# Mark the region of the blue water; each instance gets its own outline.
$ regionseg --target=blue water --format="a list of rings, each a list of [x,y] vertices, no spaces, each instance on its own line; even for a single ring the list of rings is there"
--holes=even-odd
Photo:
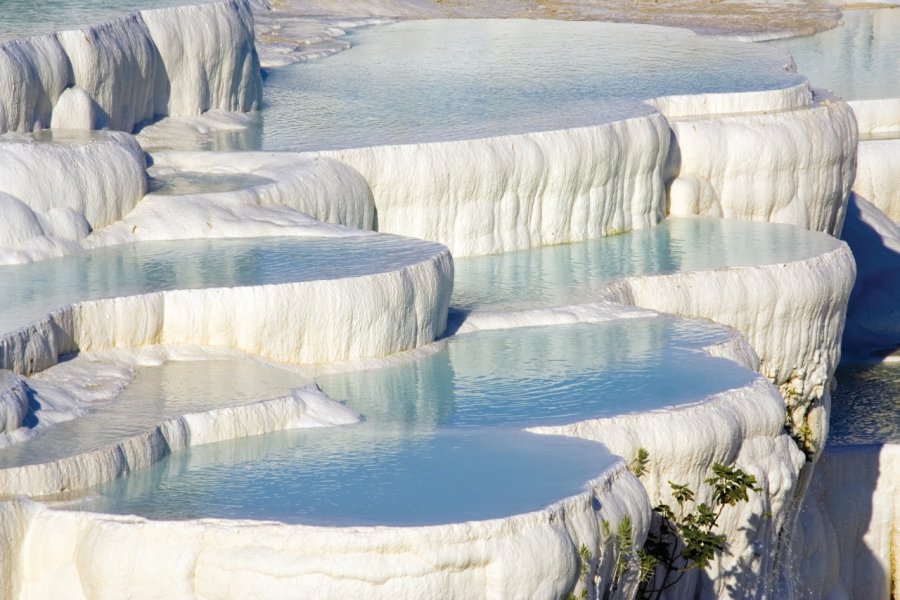
[[[863,444],[900,443],[900,363],[889,362],[873,365],[849,365],[839,368],[836,374],[838,386],[832,393],[832,409],[828,444],[837,446]]]
[[[773,41],[767,44],[788,51],[794,56],[799,71],[808,77],[812,85],[833,90],[837,94],[846,99],[863,99],[900,97],[900,8],[890,9],[860,10],[844,10],[841,26],[812,36]]]
[[[729,361],[707,356],[700,348],[724,340],[728,333],[721,327],[666,318],[646,318],[606,323],[477,332],[451,338],[441,350],[427,358],[388,368],[320,377],[316,380],[324,391],[364,414],[364,424],[330,430],[296,431],[199,447],[166,459],[154,467],[92,490],[93,497],[69,508],[142,515],[153,518],[180,519],[203,516],[264,519],[327,525],[422,525],[491,518],[535,510],[576,492],[616,460],[601,446],[580,440],[532,435],[517,430],[525,426],[561,423],[696,402],[715,392],[745,385],[760,376]]]
[[[624,277],[786,262],[810,257],[836,248],[840,244],[833,237],[791,226],[706,218],[669,218],[656,227],[574,244],[553,246],[496,255],[456,259],[453,305],[459,309],[527,307],[569,304],[596,300],[600,289],[611,281]]]
[[[612,23],[485,19],[412,21],[360,29],[349,35],[354,48],[327,58],[273,70],[265,78],[262,143],[264,149],[309,150],[451,140],[593,125],[649,112],[640,100],[667,95],[787,88],[805,80],[782,69],[790,57],[777,49],[697,36],[686,30]]]
[[[387,235],[365,235],[339,238],[279,238],[207,240],[186,240],[163,242],[143,242],[88,251],[84,254],[20,265],[0,266],[0,333],[10,331],[41,318],[50,311],[77,301],[132,295],[165,290],[247,286],[350,277],[390,271],[420,262],[444,249],[438,244]]]

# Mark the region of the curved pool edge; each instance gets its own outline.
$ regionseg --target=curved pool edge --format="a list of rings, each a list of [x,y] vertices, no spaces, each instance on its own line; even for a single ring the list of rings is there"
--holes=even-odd
[[[586,491],[537,511],[505,518],[440,526],[412,527],[358,527],[338,528],[215,519],[169,522],[138,518],[56,510],[24,499],[0,503],[0,529],[17,553],[5,553],[1,565],[7,595],[82,591],[86,598],[94,589],[124,594],[138,586],[166,596],[209,595],[220,597],[251,596],[263,588],[274,597],[286,597],[305,592],[315,596],[348,597],[371,595],[384,598],[419,595],[466,598],[498,593],[547,598],[561,597],[577,586],[580,573],[578,550],[583,543],[597,559],[602,573],[609,575],[615,559],[613,553],[604,551],[601,522],[608,521],[614,528],[627,515],[639,540],[649,527],[650,504],[642,485],[619,461],[590,482]],[[138,546],[145,550],[139,556],[125,550]],[[79,561],[70,560],[77,548]]]

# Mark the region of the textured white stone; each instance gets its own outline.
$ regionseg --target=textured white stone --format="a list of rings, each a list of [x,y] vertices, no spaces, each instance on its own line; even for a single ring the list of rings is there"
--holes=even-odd
[[[854,193],[863,198],[885,213],[895,222],[900,221],[900,136],[896,139],[861,141],[858,146],[856,179],[853,188]]]
[[[246,111],[258,108],[261,96],[259,64],[254,45],[253,17],[244,0],[225,0],[220,2],[193,6],[141,11],[81,30],[74,30],[0,43],[0,77],[8,83],[0,94],[0,131],[31,131],[51,126],[72,127],[111,128],[130,132],[140,123],[162,115],[188,116],[212,109]]]
[[[790,87],[773,90],[750,91],[737,93],[719,93],[666,96],[648,101],[648,103],[656,108],[669,119],[737,113],[750,113],[768,111],[789,111],[808,107],[812,102],[812,93],[807,82]]]
[[[704,272],[690,272],[631,278],[610,286],[607,297],[611,300],[673,314],[710,319],[733,327],[745,336],[760,358],[759,371],[779,387],[787,404],[790,418],[798,426],[809,426],[813,449],[819,449],[827,434],[827,411],[813,409],[829,388],[830,381],[841,355],[841,343],[846,307],[855,274],[855,263],[848,247],[841,244],[826,254],[788,263],[748,267],[736,267]],[[723,300],[741,298],[741,303]]]
[[[18,198],[36,213],[48,213],[55,208],[69,208],[82,215],[91,227],[102,227],[120,219],[137,204],[146,191],[145,159],[142,151],[130,135],[110,132],[88,136],[53,136],[53,142],[36,141],[26,137],[4,137],[0,143],[0,191]]]
[[[70,456],[50,462],[0,469],[0,489],[4,495],[42,496],[82,489],[116,479],[136,470],[146,468],[171,453],[181,451],[191,446],[234,439],[289,429],[342,425],[358,422],[359,416],[356,412],[329,398],[313,385],[293,390],[289,396],[233,407],[220,408],[200,413],[192,413],[165,420],[145,432],[122,439],[115,443],[94,451]]]
[[[602,442],[615,453],[630,460],[640,447],[649,451],[648,473],[641,478],[653,504],[666,503],[675,506],[668,481],[687,485],[697,492],[697,502],[711,502],[711,489],[705,482],[714,463],[734,464],[756,477],[762,492],[750,494],[750,501],[724,511],[721,530],[728,535],[729,552],[720,556],[707,571],[708,577],[689,577],[678,588],[678,597],[752,597],[765,592],[765,586],[773,580],[779,535],[790,514],[788,510],[796,492],[800,470],[806,459],[784,430],[785,407],[780,393],[768,382],[760,378],[749,386],[720,393],[701,403],[688,406],[586,421],[564,426],[533,428],[535,432],[569,435]],[[771,512],[771,520],[763,516]]]
[[[588,484],[588,491],[535,512],[499,519],[429,527],[317,527],[248,521],[200,520],[169,522],[87,513],[57,511],[25,501],[0,502],[0,538],[13,550],[0,556],[0,591],[5,597],[44,598],[62,595],[73,599],[115,597],[146,589],[154,597],[252,598],[263,592],[266,598],[329,597],[548,598],[561,598],[574,588],[579,578],[578,547],[584,543],[599,559],[606,586],[615,561],[612,552],[601,552],[600,520],[608,520],[614,528],[625,515],[631,519],[638,539],[642,539],[648,526],[649,502],[641,485],[620,463]],[[123,552],[122,548],[141,548],[141,553]],[[627,597],[630,585],[615,597]]]
[[[713,116],[671,121],[675,147],[668,166],[667,181],[670,186],[670,214],[682,216],[693,214],[792,224],[838,236],[842,227],[847,197],[855,175],[857,133],[854,115],[846,103],[835,102],[804,109],[774,113]]]
[[[860,136],[885,135],[900,135],[900,98],[884,98],[886,99],[863,100],[854,100],[847,102],[852,108],[857,119]]]
[[[361,173],[371,188],[378,214],[377,227],[379,231],[438,241],[450,247],[455,256],[480,255],[583,240],[655,225],[663,217],[664,197],[662,170],[669,147],[669,132],[666,122],[657,112],[593,127],[470,140],[341,150],[322,153],[347,163]]]
[[[446,249],[422,257],[421,262],[393,271],[358,277],[250,287],[177,290],[127,297],[81,302],[54,311],[44,319],[0,336],[0,366],[26,375],[55,365],[60,355],[80,350],[89,351],[170,343],[226,347],[287,363],[316,363],[390,354],[429,343],[444,332],[452,286],[453,264]]]
[[[796,598],[845,598],[888,599],[900,595],[900,581],[895,578],[900,569],[900,558],[896,550],[900,545],[900,446],[893,444],[884,445],[829,447],[818,462],[814,479],[801,512],[791,565],[795,584],[794,594]]]

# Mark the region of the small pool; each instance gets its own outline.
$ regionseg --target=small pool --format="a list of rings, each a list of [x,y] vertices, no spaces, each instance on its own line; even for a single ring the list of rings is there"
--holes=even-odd
[[[900,443],[900,363],[887,362],[875,365],[861,365],[845,366],[838,369],[836,376],[838,387],[832,394],[832,409],[828,444],[837,446],[848,445],[890,443]]]
[[[235,191],[268,184],[275,184],[274,180],[256,175],[240,173],[215,173],[184,171],[179,171],[155,175],[149,178],[149,186],[148,193],[159,195],[176,196],[183,195],[217,193]]]
[[[723,327],[659,317],[604,323],[475,332],[451,338],[441,350],[426,358],[387,368],[319,377],[317,382],[325,392],[362,413],[365,421],[359,425],[311,431],[292,431],[198,447],[170,457],[152,468],[91,490],[87,499],[67,507],[164,519],[208,517],[248,518],[323,525],[427,525],[506,516],[536,510],[575,493],[616,461],[603,446],[581,440],[542,436],[520,431],[530,425],[562,423],[697,402],[716,392],[746,385],[760,376],[727,360],[707,356],[701,348],[724,340],[728,334]]]
[[[41,318],[50,311],[77,301],[133,295],[166,290],[248,286],[351,277],[391,271],[415,264],[444,251],[441,245],[397,236],[364,234],[356,236],[319,238],[299,238],[295,237],[147,242],[91,250],[83,254],[21,265],[0,266],[0,333],[10,331]]]
[[[264,149],[317,150],[453,140],[587,126],[647,113],[650,109],[639,101],[666,95],[777,89],[797,85],[806,79],[783,68],[790,58],[778,49],[698,36],[686,30],[641,25],[564,21],[478,19],[411,21],[354,30],[348,38],[354,47],[331,57],[271,70],[265,79],[261,142]]]
[[[113,400],[89,407],[87,415],[43,429],[42,434],[25,442],[0,449],[0,469],[49,462],[111,446],[122,440],[149,430],[164,420],[186,414],[225,407],[240,406],[253,402],[287,396],[292,389],[309,384],[310,380],[294,373],[249,358],[241,359],[189,361],[171,361],[155,367],[135,367],[134,380]],[[37,393],[34,401],[39,405],[42,399]]]
[[[821,254],[837,247],[841,243],[825,234],[808,231],[794,226],[708,218],[669,218],[653,228],[572,244],[553,246],[495,255],[456,259],[453,306],[465,310],[480,308],[528,308],[538,306],[556,306],[596,300],[602,287],[614,280],[624,277],[789,262]]]
[[[900,8],[885,9],[843,10],[842,26],[810,36],[773,41],[766,44],[788,51],[794,56],[799,72],[807,76],[812,85],[833,90],[837,95],[849,100],[900,97]]]

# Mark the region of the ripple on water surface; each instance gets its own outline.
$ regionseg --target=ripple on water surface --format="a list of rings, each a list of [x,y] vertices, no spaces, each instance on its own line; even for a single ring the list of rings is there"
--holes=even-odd
[[[262,144],[264,148],[310,150],[450,140],[587,126],[647,113],[650,109],[638,101],[660,96],[776,89],[799,84],[805,79],[782,68],[791,59],[778,49],[698,36],[686,30],[612,23],[485,19],[412,21],[360,29],[348,36],[354,48],[324,59],[269,71],[265,84]]]
[[[809,36],[772,41],[768,44],[785,49],[794,56],[799,71],[808,77],[812,85],[829,89],[848,100],[900,97],[900,13],[900,9],[883,8],[875,10],[847,10],[843,12],[841,25],[833,29]]]
[[[841,243],[829,236],[788,225],[705,218],[669,218],[656,227],[579,243],[546,247],[488,256],[456,259],[453,306],[464,309],[495,307],[527,307],[570,304],[596,300],[600,289],[610,282],[624,277],[789,262],[821,254],[835,249]]]
[[[875,365],[861,365],[841,367],[836,374],[838,387],[832,394],[832,408],[828,442],[831,445],[844,445],[890,443],[900,443],[900,363],[887,362]]]
[[[168,458],[156,466],[94,489],[91,498],[68,508],[139,514],[153,518],[228,517],[333,525],[425,525],[498,517],[536,510],[575,493],[616,461],[602,446],[581,440],[529,434],[518,429],[530,425],[561,423],[696,402],[714,393],[748,384],[759,376],[726,360],[708,356],[700,349],[728,338],[725,328],[664,318],[646,318],[606,323],[477,332],[452,338],[441,351],[425,358],[386,368],[318,377],[317,381],[325,392],[361,412],[366,422],[349,427],[287,432],[193,448]]]

